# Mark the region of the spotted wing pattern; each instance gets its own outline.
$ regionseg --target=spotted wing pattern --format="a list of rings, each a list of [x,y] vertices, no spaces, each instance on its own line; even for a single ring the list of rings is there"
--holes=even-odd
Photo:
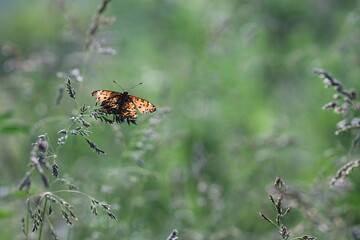
[[[113,91],[103,90],[97,90],[92,92],[92,96],[95,96],[97,102],[102,102],[114,97],[115,96],[121,96],[124,94],[122,93]]]
[[[153,104],[146,100],[141,98],[130,95],[129,96],[129,97],[136,107],[141,113],[151,113],[155,111],[156,111],[156,107]]]
[[[130,95],[129,96],[127,91],[122,93],[118,92],[105,90],[97,90],[92,92],[92,96],[95,96],[97,102],[102,102],[101,107],[102,112],[109,114],[119,115],[128,119],[137,119],[137,110],[143,113],[147,113],[156,111],[156,107],[148,101],[144,99]]]
[[[131,117],[129,118],[133,119],[137,118],[137,111],[135,105],[131,101],[127,101],[122,104],[118,104],[118,111],[117,113],[125,117]]]

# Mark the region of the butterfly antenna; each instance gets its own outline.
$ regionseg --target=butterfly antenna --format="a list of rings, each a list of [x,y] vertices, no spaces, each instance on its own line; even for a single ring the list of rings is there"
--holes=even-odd
[[[142,84],[142,82],[139,83],[128,89],[128,91]]]
[[[116,81],[112,81],[117,85],[124,91],[127,91],[119,85]]]

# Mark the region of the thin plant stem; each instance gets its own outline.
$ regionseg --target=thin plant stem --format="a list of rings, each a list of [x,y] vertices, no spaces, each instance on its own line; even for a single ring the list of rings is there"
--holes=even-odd
[[[30,200],[31,199],[27,198],[27,207],[26,222],[26,240],[28,240],[29,232],[29,227],[30,211]]]
[[[44,225],[44,219],[47,203],[47,198],[45,198],[44,206],[43,208],[42,217],[41,217],[43,220],[43,221],[40,226],[39,232],[39,236],[38,240],[41,240],[43,225]]]
[[[52,192],[54,194],[64,192],[73,193],[77,193],[85,196],[91,199],[93,198],[89,195],[79,191],[75,190],[60,190]]]
[[[50,220],[49,216],[47,215],[44,216],[47,218],[47,221],[52,232],[53,233],[55,234],[55,229],[53,225]]]

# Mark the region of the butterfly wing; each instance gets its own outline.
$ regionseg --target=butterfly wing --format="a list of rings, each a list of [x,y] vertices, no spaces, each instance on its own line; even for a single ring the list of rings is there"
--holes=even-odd
[[[122,108],[121,109],[121,113],[119,113],[123,116],[133,118],[137,118],[137,112],[135,104],[131,101],[130,100],[124,103]]]
[[[120,116],[128,118],[133,119],[137,118],[137,112],[136,107],[132,100],[131,100],[127,94],[127,92],[123,93],[113,91],[103,90],[97,90],[92,92],[92,96],[95,96],[97,102],[102,102],[101,106],[102,108],[101,109],[104,113],[109,114],[113,114],[120,115]]]
[[[122,93],[113,91],[105,90],[97,90],[92,92],[92,96],[95,96],[97,102],[102,102],[108,100],[117,96],[121,97],[124,94]],[[112,100],[115,101],[115,99]]]
[[[117,114],[126,117],[133,118],[137,118],[137,110],[143,113],[151,113],[156,111],[156,107],[148,101],[144,99],[127,94],[127,92],[122,93],[113,91],[105,90],[97,90],[92,92],[92,96],[95,96],[97,102],[102,102],[101,106],[104,113],[111,114]]]
[[[141,98],[130,95],[128,95],[129,98],[134,105],[135,105],[136,109],[142,113],[151,113],[156,111],[156,107],[153,104],[146,100]]]

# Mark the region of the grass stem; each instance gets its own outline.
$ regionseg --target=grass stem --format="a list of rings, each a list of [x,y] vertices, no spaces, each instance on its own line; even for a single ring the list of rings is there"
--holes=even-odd
[[[43,209],[41,219],[42,217],[43,221],[41,223],[39,231],[39,236],[38,240],[41,240],[43,226],[44,224],[44,219],[47,203],[47,198],[45,198],[44,206]]]
[[[28,240],[29,238],[28,239],[29,235],[29,228],[30,212],[30,200],[31,199],[27,198],[27,207],[26,222],[26,236],[25,236],[26,238],[24,239]]]

